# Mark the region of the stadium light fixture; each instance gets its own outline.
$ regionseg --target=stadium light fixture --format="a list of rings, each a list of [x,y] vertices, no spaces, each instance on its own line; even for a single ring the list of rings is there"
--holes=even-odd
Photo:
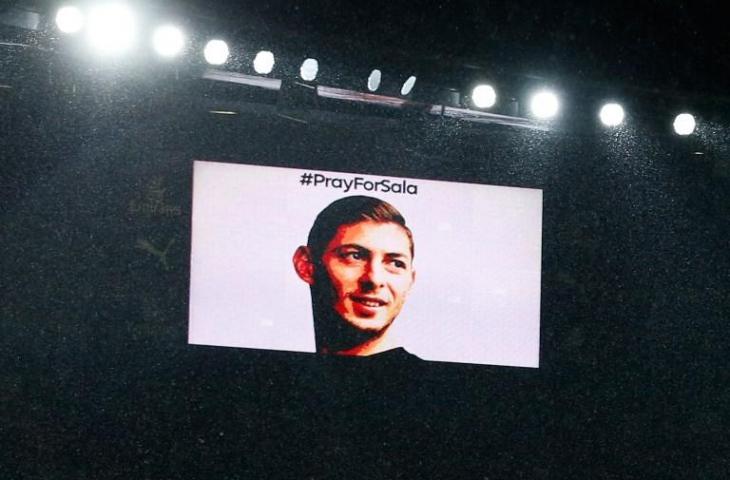
[[[378,69],[373,69],[368,78],[367,85],[368,90],[375,93],[380,86],[382,75],[381,71]]]
[[[156,52],[163,57],[173,57],[179,54],[183,49],[185,41],[182,31],[178,28],[172,25],[164,25],[156,29],[153,35],[153,45]]]
[[[410,76],[404,83],[402,87],[400,92],[402,96],[406,96],[410,94],[412,91],[415,85],[416,81],[417,80],[415,76]]]
[[[204,57],[207,62],[212,65],[221,65],[225,64],[229,56],[229,47],[225,41],[217,39],[213,39],[207,43],[204,49]]]
[[[535,117],[545,120],[556,116],[560,107],[560,103],[557,96],[553,92],[547,91],[541,91],[536,93],[531,97],[530,104],[530,110]]]
[[[318,72],[318,60],[311,58],[306,58],[303,62],[300,68],[300,76],[303,80],[308,81],[313,81],[316,79]]]
[[[120,54],[130,49],[135,41],[136,32],[135,17],[129,7],[120,3],[112,3],[95,6],[89,13],[87,30],[89,43],[96,52],[106,55],[113,55]]]
[[[256,56],[253,62],[254,69],[256,73],[263,74],[268,74],[272,72],[275,64],[275,59],[274,54],[270,51],[259,51]]]
[[[481,109],[485,109],[490,108],[495,105],[497,97],[495,89],[491,85],[481,84],[474,87],[471,94],[471,100],[474,106]]]
[[[624,122],[625,114],[623,107],[619,104],[615,103],[608,103],[603,105],[599,113],[599,117],[601,121],[605,126],[610,127],[615,127],[620,125]]]
[[[696,127],[696,121],[693,115],[688,113],[683,113],[676,116],[673,125],[674,131],[679,135],[683,136],[687,136],[693,133]]]
[[[83,14],[79,8],[75,6],[62,6],[57,12],[55,19],[56,24],[60,31],[64,33],[71,34],[76,33],[82,29],[84,22],[84,18]]]

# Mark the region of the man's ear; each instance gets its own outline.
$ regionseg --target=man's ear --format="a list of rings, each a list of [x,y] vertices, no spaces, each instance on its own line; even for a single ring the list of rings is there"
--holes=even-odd
[[[309,248],[305,246],[299,246],[296,250],[293,256],[293,264],[296,272],[301,279],[310,285],[314,285],[314,267],[315,267]]]

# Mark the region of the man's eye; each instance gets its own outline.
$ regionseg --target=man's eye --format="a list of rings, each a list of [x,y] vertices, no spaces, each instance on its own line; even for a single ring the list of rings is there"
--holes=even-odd
[[[391,261],[391,264],[395,267],[399,269],[404,269],[407,267],[406,263],[400,260],[395,259]]]
[[[340,255],[341,258],[351,260],[360,260],[364,259],[364,255],[362,252],[358,251],[351,251],[347,252],[342,252]]]

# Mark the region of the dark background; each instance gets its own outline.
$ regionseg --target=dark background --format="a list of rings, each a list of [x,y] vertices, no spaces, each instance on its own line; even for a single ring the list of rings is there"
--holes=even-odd
[[[209,4],[200,1],[149,5],[150,12],[177,14],[194,32],[225,31],[235,44],[267,45],[280,56],[285,79],[307,55],[319,55],[324,83],[363,90],[349,81],[378,64],[404,79],[415,71],[424,90],[438,96],[437,87],[460,88],[475,76],[486,75],[518,91],[530,82],[549,81],[568,92],[565,117],[547,131],[471,123],[421,114],[348,106],[307,99],[290,80],[278,96],[202,82],[200,61],[184,60],[176,66],[145,61],[100,65],[79,55],[50,25],[33,30],[4,26],[0,56],[0,129],[0,288],[0,478],[415,478],[726,478],[728,469],[728,354],[730,173],[727,108],[728,34],[717,12],[681,2],[532,6],[511,2],[481,2],[352,6],[319,1]],[[540,369],[531,369],[371,359],[340,359],[293,353],[187,346],[192,160],[199,159],[538,188],[543,189],[544,210]],[[619,92],[634,108],[624,128],[610,132],[592,126],[596,106],[605,92]],[[703,122],[693,139],[670,134],[671,111],[693,106]],[[25,2],[22,7],[48,15],[52,2]],[[238,110],[234,117],[209,114],[213,107]],[[168,251],[163,262],[149,247]]]

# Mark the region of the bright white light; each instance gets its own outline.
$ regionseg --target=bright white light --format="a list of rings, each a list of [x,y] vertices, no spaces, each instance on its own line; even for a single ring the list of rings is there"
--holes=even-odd
[[[153,38],[153,45],[158,54],[167,57],[172,57],[178,54],[182,51],[184,44],[184,37],[182,31],[177,27],[170,25],[166,25],[157,28],[154,33]]]
[[[376,91],[380,87],[381,79],[382,75],[380,70],[374,68],[370,74],[368,78],[367,85],[368,90],[372,92]]]
[[[253,63],[254,69],[257,73],[262,74],[268,74],[272,71],[275,64],[275,59],[273,53],[269,51],[259,51],[256,56]]]
[[[478,85],[473,89],[471,97],[473,104],[478,108],[484,109],[492,107],[496,102],[496,93],[493,87],[489,85]]]
[[[530,109],[535,117],[542,119],[547,119],[555,116],[559,109],[559,102],[557,97],[554,93],[545,91],[534,94],[530,102]]]
[[[696,122],[694,116],[688,113],[683,113],[676,116],[673,125],[675,132],[679,135],[685,136],[693,133],[696,126]]]
[[[318,73],[318,62],[316,59],[308,58],[301,64],[300,70],[300,75],[303,80],[308,81],[314,81]]]
[[[55,20],[60,31],[64,33],[77,33],[83,26],[84,20],[83,15],[79,8],[72,6],[64,6],[58,10]]]
[[[128,7],[122,4],[107,4],[98,6],[91,10],[88,21],[88,40],[97,51],[104,54],[117,54],[129,49],[135,41],[135,22],[133,14]]]
[[[401,90],[401,95],[405,96],[411,93],[411,92],[415,85],[416,81],[416,77],[414,76],[410,76],[404,83]]]
[[[215,39],[209,41],[204,48],[204,56],[207,62],[212,65],[222,65],[227,61],[229,54],[229,49],[227,44],[222,40]]]
[[[608,103],[603,106],[600,111],[599,116],[602,123],[606,126],[610,127],[614,127],[619,125],[623,122],[625,115],[624,111],[621,105],[614,103]]]

